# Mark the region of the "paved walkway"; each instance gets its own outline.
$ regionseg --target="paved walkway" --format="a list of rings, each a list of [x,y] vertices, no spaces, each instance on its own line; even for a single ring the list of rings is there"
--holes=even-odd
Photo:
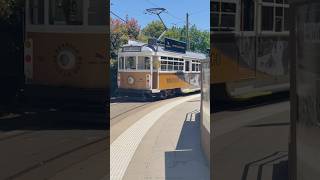
[[[169,103],[151,111],[130,127],[112,142],[110,152],[111,164],[111,169],[110,173],[111,179],[163,179],[190,179],[209,180],[209,168],[201,149],[200,142],[200,129],[199,114],[200,100],[199,95],[191,95]]]

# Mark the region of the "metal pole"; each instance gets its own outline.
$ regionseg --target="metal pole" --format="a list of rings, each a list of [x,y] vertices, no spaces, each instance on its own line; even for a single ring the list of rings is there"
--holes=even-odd
[[[186,13],[186,36],[187,46],[187,50],[191,49],[190,48],[189,33],[189,15],[190,14]]]

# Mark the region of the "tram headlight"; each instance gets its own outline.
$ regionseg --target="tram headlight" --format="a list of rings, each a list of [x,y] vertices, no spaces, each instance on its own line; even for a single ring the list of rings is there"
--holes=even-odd
[[[129,76],[128,79],[128,84],[132,84],[130,85],[134,84],[135,81],[133,77]]]
[[[76,59],[74,54],[71,52],[67,50],[64,50],[60,52],[57,57],[57,62],[59,66],[63,69],[67,69],[65,70],[72,69],[74,67],[76,63],[75,60]]]

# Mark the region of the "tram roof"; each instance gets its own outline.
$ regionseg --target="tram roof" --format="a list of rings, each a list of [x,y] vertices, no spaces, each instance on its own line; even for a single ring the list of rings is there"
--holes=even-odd
[[[158,48],[158,50],[156,51],[156,46],[155,48],[149,47],[147,43],[135,41],[129,40],[128,44],[123,45],[122,47],[140,47],[141,49],[142,50],[137,53],[141,52],[150,53],[154,53],[156,52],[160,55],[167,56],[164,54],[171,55],[172,55],[195,59],[205,59],[206,57],[206,55],[202,53],[193,52],[189,51],[186,51],[186,53],[182,53],[171,51],[165,50],[164,46],[159,45]],[[125,53],[127,52],[123,52],[121,53]]]

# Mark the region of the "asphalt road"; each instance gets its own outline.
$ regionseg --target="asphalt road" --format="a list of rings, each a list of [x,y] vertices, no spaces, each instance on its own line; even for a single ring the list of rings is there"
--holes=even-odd
[[[13,113],[0,117],[0,179],[24,179],[28,180],[57,179],[81,179],[85,180],[90,179],[94,180],[103,178],[109,174],[108,168],[109,162],[109,147],[106,114],[96,111],[92,111],[88,109],[97,109],[90,104],[90,107],[69,105],[58,106],[48,105],[32,105],[22,105]]]

